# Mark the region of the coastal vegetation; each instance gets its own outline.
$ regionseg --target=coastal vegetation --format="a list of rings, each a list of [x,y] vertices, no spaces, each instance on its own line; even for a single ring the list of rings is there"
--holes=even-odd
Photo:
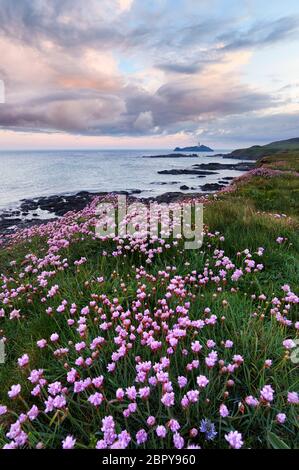
[[[238,158],[243,159],[256,160],[260,159],[265,156],[274,155],[277,153],[294,151],[295,152],[299,152],[299,138],[293,138],[291,139],[278,141],[274,142],[261,146],[255,145],[249,148],[235,150],[229,154],[225,155],[225,158]]]
[[[298,411],[298,349],[299,207],[299,149],[283,149],[272,152],[272,146],[267,156],[262,155],[255,167],[218,193],[206,199],[204,211],[205,235],[200,250],[184,250],[183,241],[175,238],[166,243],[161,239],[124,240],[120,238],[101,240],[95,237],[96,199],[79,212],[70,212],[60,219],[41,226],[28,228],[2,238],[0,248],[0,333],[5,345],[5,364],[0,364],[0,445],[6,448],[235,448],[299,448]]]
[[[209,147],[199,143],[198,145],[192,146],[180,147],[176,147],[174,150],[174,152],[186,151],[197,152],[214,152],[212,151],[214,150]]]

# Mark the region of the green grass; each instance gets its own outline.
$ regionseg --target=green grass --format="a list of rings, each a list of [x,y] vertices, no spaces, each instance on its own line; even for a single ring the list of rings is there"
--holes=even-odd
[[[255,145],[251,147],[243,149],[237,149],[231,153],[232,157],[253,159],[257,160],[262,158],[266,156],[272,156],[280,153],[295,152],[299,152],[299,138],[292,139],[274,142],[262,146],[258,145]]]

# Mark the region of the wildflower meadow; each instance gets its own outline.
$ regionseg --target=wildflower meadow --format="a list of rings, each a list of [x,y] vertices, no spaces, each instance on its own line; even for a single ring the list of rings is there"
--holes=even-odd
[[[267,180],[260,170],[237,183],[235,189],[210,198],[204,209],[204,234],[202,247],[186,251],[183,239],[151,237],[145,232],[142,237],[95,237],[97,198],[82,211],[69,213],[57,221],[23,230],[1,239],[0,318],[0,334],[6,357],[0,367],[1,382],[0,399],[0,444],[3,449],[29,448],[84,449],[196,449],[293,448],[298,446],[298,330],[298,228],[296,216],[297,204],[284,205],[284,190],[288,187],[291,202],[292,189],[299,176],[274,172]],[[267,184],[272,184],[271,213],[265,195]]]

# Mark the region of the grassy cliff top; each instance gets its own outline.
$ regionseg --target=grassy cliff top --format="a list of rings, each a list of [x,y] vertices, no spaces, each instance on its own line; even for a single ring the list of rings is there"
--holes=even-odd
[[[247,148],[242,149],[238,149],[230,153],[229,156],[233,158],[243,158],[257,160],[267,155],[272,155],[281,151],[285,152],[290,151],[299,151],[299,138],[293,138],[291,139],[273,142],[262,146],[257,145]]]

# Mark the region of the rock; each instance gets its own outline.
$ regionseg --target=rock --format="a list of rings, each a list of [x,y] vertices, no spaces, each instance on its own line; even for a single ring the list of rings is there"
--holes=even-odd
[[[133,194],[140,194],[142,191],[138,189],[132,189],[127,192],[132,195]]]
[[[179,187],[181,188],[179,189],[184,190],[189,190],[189,187],[187,185],[183,185]]]
[[[172,169],[170,170],[162,170],[158,171],[159,174],[178,175],[196,175],[204,177],[204,176],[209,175],[214,175],[219,173],[208,171],[203,171],[195,169]]]
[[[201,190],[204,191],[216,191],[221,189],[225,186],[223,184],[215,183],[208,183],[206,184],[201,186]]]
[[[168,192],[156,197],[153,200],[159,203],[167,203],[174,202],[178,201],[184,197],[188,196],[192,196],[192,194],[187,194],[187,195],[181,192]]]
[[[203,169],[204,170],[227,170],[244,171],[244,172],[254,168],[255,164],[256,163],[248,162],[242,162],[234,164],[226,164],[215,162],[216,163],[211,162],[210,163],[206,163],[193,165],[193,168]]]
[[[154,185],[170,185],[179,184],[179,182],[175,181],[172,181],[168,182],[152,182],[149,184]]]

